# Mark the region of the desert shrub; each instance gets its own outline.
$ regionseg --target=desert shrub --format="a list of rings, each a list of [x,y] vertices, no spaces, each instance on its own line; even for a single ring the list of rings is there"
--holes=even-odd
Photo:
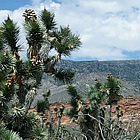
[[[79,124],[81,132],[85,137],[85,139],[92,140],[90,139],[97,140],[113,140],[117,139],[121,140],[126,139],[137,139],[140,137],[139,128],[136,122],[132,123],[133,118],[134,120],[134,115],[133,113],[129,120],[124,126],[125,122],[122,121],[123,113],[120,109],[120,108],[119,104],[116,108],[116,114],[115,119],[112,115],[112,107],[117,104],[118,101],[122,99],[121,90],[121,83],[119,77],[113,77],[113,75],[109,73],[106,80],[103,84],[97,79],[95,81],[95,85],[90,87],[88,93],[88,101],[85,105],[85,101],[83,101],[82,96],[80,99],[75,86],[70,85],[68,88],[68,92],[71,96],[70,103],[72,107],[73,108],[67,111],[67,115],[68,115],[72,118],[74,117],[73,121]]]
[[[17,133],[12,131],[11,129],[11,131],[2,126],[0,128],[0,140],[23,140]]]

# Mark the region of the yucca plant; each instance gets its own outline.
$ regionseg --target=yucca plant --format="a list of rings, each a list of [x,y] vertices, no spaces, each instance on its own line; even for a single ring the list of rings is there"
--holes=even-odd
[[[32,132],[32,134],[34,138],[34,140],[44,140],[48,138],[47,132],[45,128],[39,127],[35,127]]]
[[[41,11],[39,17],[35,14],[34,10],[28,9],[23,14],[25,20],[23,25],[25,30],[27,43],[27,53],[28,61],[23,61],[19,55],[19,51],[21,50],[20,36],[20,29],[14,21],[8,16],[6,20],[4,20],[0,29],[0,121],[4,121],[6,129],[13,130],[19,133],[21,137],[26,137],[23,135],[29,133],[28,137],[31,137],[33,130],[37,125],[35,117],[28,113],[29,110],[39,87],[40,86],[43,73],[51,74],[55,76],[60,80],[66,83],[70,82],[73,78],[74,74],[69,71],[61,70],[57,70],[55,67],[56,63],[61,60],[61,57],[70,55],[71,51],[79,48],[81,44],[80,39],[78,35],[72,34],[70,28],[62,28],[61,26],[59,30],[56,26],[55,15],[45,9]],[[45,109],[47,109],[49,114],[49,101],[48,103],[49,92],[46,93],[48,94],[44,94],[45,102]],[[57,53],[51,56],[49,52],[53,49],[55,49]],[[51,115],[50,120],[51,122]]]
[[[40,19],[43,23],[46,29],[46,33],[49,33],[49,31],[56,29],[56,23],[54,17],[55,19],[55,17],[54,13],[52,13],[46,10],[46,8],[44,8],[44,9],[40,15]]]
[[[71,98],[69,102],[72,107],[71,109],[67,110],[66,114],[71,117],[75,117],[72,119],[78,118],[74,115],[78,113],[78,101],[82,100],[82,96],[78,93],[76,87],[73,85],[69,85],[67,89],[68,94],[72,97]]]
[[[3,127],[1,127],[0,130],[0,140],[23,140],[17,133],[9,130]]]
[[[34,57],[32,56],[36,56],[42,45],[43,41],[43,30],[42,30],[38,21],[32,21],[28,20],[30,21],[26,21],[24,26],[25,26],[27,36],[26,37],[27,40],[29,45],[28,52],[28,58],[31,59]]]
[[[110,128],[110,127],[112,123],[112,119],[111,115],[112,111],[112,105],[117,103],[121,98],[122,97],[121,92],[121,83],[119,78],[114,78],[112,74],[108,74],[108,76],[105,82],[106,83],[101,83],[97,78],[95,81],[95,85],[90,87],[88,91],[88,103],[85,104],[84,100],[83,102],[82,100],[77,92],[76,87],[70,86],[68,88],[68,94],[71,95],[70,103],[72,107],[73,108],[69,110],[71,111],[67,111],[67,114],[71,117],[75,116],[75,123],[76,121],[79,125],[83,134],[88,138],[86,139],[97,139],[101,140],[106,138],[107,140],[110,136],[111,139],[113,137],[112,133],[109,131],[113,131]],[[106,111],[107,113],[106,115],[105,111],[105,105],[110,105],[110,109]],[[106,136],[106,137],[104,136],[105,134]]]
[[[46,106],[46,102],[41,100],[42,101],[38,101],[37,104],[37,112],[42,112],[44,115],[46,107],[44,106]]]
[[[68,27],[61,27],[60,25],[60,30],[57,30],[52,33],[52,36],[56,38],[56,40],[52,43],[52,47],[56,49],[56,51],[61,55],[68,56],[71,54],[71,50],[72,51],[79,48],[81,44],[79,37],[79,36],[76,35],[72,33],[68,25]]]
[[[4,43],[8,45],[10,48],[13,54],[15,53],[13,52],[18,52],[19,48],[20,50],[21,45],[19,43],[19,34],[20,32],[19,27],[17,27],[16,23],[13,22],[13,19],[12,21],[8,15],[8,18],[4,21],[2,26],[2,30],[4,41]]]

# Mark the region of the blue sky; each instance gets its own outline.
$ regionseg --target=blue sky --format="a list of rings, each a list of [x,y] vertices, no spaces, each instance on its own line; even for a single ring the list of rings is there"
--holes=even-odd
[[[12,11],[19,8],[20,7],[24,6],[25,5],[31,5],[32,1],[33,0],[0,0],[0,10],[12,10]]]
[[[140,0],[52,0],[0,0],[0,23],[9,15],[21,28],[21,32],[22,42],[25,42],[24,31],[22,27],[23,21],[22,14],[25,9],[34,9],[37,14],[45,7],[51,12],[55,13],[55,17],[59,27],[61,25],[65,26],[70,25],[70,27],[75,34],[79,34],[82,42],[82,46],[80,50],[72,53],[71,57],[66,59],[79,60],[121,60],[140,59]],[[24,43],[25,49],[28,47],[26,43]]]

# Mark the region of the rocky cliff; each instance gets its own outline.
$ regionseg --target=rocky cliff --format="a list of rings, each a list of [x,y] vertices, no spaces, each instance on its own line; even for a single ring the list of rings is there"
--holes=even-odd
[[[140,96],[140,60],[136,60],[110,61],[77,61],[63,60],[56,65],[57,69],[63,68],[64,69],[69,69],[75,73],[74,83],[77,87],[78,91],[85,97],[87,96],[88,88],[88,86],[94,85],[95,81],[96,78],[103,82],[105,81],[107,74],[107,73],[111,73],[115,76],[119,76],[122,82],[122,93],[125,97],[130,96]],[[65,88],[68,87],[61,82],[57,81],[52,77],[54,76],[44,74],[43,76],[42,83],[39,90],[38,89],[38,94],[36,98],[41,98],[41,93],[45,93],[48,88],[51,90],[50,102],[63,102],[68,101],[69,97]]]

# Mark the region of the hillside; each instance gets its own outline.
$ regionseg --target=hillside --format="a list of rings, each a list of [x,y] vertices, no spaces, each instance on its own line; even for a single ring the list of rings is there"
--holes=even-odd
[[[111,73],[115,76],[119,76],[122,82],[122,93],[125,97],[128,96],[140,96],[140,60],[132,60],[112,61],[78,61],[62,60],[62,61],[58,63],[56,67],[58,68],[69,69],[75,72],[75,76],[74,83],[77,87],[78,91],[85,97],[87,96],[88,88],[88,86],[94,85],[95,80],[96,78],[103,82],[104,82],[107,75],[107,73]],[[45,92],[48,88],[50,89],[52,94],[50,98],[50,102],[56,102],[67,101],[69,97],[67,94],[66,89],[67,86],[62,83],[57,81],[51,76],[44,74],[42,80],[42,84],[39,90],[38,89],[38,94],[36,98],[41,98],[41,93]]]
[[[113,111],[112,115],[115,119],[116,117],[116,112],[115,114],[116,108],[116,106],[120,105],[118,106],[120,106],[120,110],[123,111],[123,115],[121,119],[124,122],[128,122],[130,117],[131,117],[133,111],[135,115],[133,119],[133,123],[135,121],[140,121],[140,116],[139,118],[140,112],[140,98],[133,96],[134,97],[128,96],[130,97],[126,97],[122,99],[118,102],[118,104],[113,106]],[[65,106],[65,110],[70,109],[71,107],[69,103],[67,102],[54,102],[56,103],[52,103],[50,106],[50,110],[52,115],[52,117],[55,123],[57,123],[56,115],[54,111],[54,108],[55,106],[60,107],[63,105]],[[70,117],[63,115],[61,120],[61,124],[65,124],[70,125],[71,122],[72,124]],[[29,113],[30,112],[34,112],[38,109],[35,108],[34,109],[30,109]],[[45,114],[47,120],[48,116],[47,111]],[[73,124],[74,126],[76,125],[74,124]]]

